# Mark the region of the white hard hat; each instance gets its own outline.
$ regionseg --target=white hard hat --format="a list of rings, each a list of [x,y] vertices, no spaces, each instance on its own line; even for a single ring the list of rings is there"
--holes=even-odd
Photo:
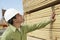
[[[18,13],[21,15],[22,15],[18,10],[11,8],[7,10],[4,15],[5,20],[7,21],[11,19],[13,17]]]

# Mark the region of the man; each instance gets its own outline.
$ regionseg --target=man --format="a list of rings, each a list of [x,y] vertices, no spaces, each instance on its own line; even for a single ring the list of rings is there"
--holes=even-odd
[[[46,22],[35,24],[30,26],[28,25],[21,25],[24,21],[23,15],[18,11],[15,9],[9,9],[5,12],[4,17],[5,19],[8,24],[8,28],[6,30],[3,34],[1,40],[27,40],[27,33],[33,31],[37,29],[39,29],[43,28],[50,23],[52,22],[50,21],[54,22],[55,21],[54,16],[55,18],[55,14],[52,14],[54,15],[50,18],[52,19]]]

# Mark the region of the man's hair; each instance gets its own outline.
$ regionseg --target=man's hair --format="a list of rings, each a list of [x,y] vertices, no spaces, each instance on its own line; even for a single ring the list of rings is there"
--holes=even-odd
[[[8,21],[9,24],[13,25],[13,19],[16,19],[16,15],[9,20]]]

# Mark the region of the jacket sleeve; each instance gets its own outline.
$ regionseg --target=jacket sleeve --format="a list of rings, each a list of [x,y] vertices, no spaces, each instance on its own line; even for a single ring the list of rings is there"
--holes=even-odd
[[[1,34],[1,40],[12,40],[8,31],[7,29],[3,34],[2,36]]]
[[[13,40],[11,38],[7,37],[1,37],[1,40]]]
[[[52,21],[46,21],[48,22],[43,21],[45,22],[36,23],[38,24],[29,25],[25,25],[25,29],[26,33],[39,29],[43,28],[51,22]]]

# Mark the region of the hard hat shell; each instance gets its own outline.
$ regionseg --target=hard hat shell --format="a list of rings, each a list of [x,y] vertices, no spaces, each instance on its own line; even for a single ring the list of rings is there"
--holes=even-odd
[[[7,10],[4,15],[5,20],[8,21],[9,20],[17,14],[20,13],[18,14],[22,15],[18,10],[11,8]]]

